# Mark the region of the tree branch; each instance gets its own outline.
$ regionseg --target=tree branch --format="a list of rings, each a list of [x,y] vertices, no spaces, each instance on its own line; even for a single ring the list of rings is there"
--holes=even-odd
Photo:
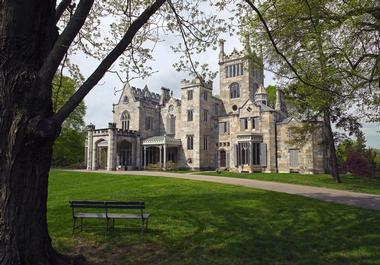
[[[334,91],[332,91],[328,89],[322,88],[311,83],[307,81],[302,77],[299,74],[297,70],[282,52],[279,50],[277,45],[265,19],[261,13],[258,9],[251,1],[252,0],[244,0],[255,12],[258,16],[263,25],[273,47],[278,55],[280,55],[299,80],[304,84],[319,90],[322,91],[338,95],[339,94]]]
[[[75,93],[70,98],[62,107],[52,118],[59,124],[63,124],[62,123],[68,116],[80,103],[83,99],[101,79],[107,71],[112,65],[123,53],[130,44],[133,38],[138,31],[149,19],[167,0],[156,0],[153,4],[146,8],[144,11],[130,26],[119,43],[115,47],[105,58],[99,65],[97,68]]]
[[[65,55],[71,44],[83,25],[89,13],[94,2],[94,0],[81,0],[79,3],[73,16],[70,20],[67,26],[59,37],[43,65],[40,70],[38,74],[42,85],[46,85],[50,84],[53,78],[56,71]]]
[[[71,0],[62,0],[58,6],[57,5],[56,12],[56,18],[55,22],[58,23],[58,22],[62,16],[64,12],[71,3]]]

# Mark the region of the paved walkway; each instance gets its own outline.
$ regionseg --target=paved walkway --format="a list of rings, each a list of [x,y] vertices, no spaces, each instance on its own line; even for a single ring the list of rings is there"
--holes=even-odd
[[[376,195],[339,190],[293,184],[289,184],[269,181],[265,181],[250,179],[243,179],[217,176],[195,175],[188,173],[181,174],[181,173],[164,172],[156,171],[102,171],[98,170],[97,172],[113,174],[133,175],[156,176],[203,181],[234,185],[254,188],[285,193],[298,195],[317,199],[325,201],[371,209],[380,210],[380,195]],[[85,170],[79,170],[83,172],[90,172]]]

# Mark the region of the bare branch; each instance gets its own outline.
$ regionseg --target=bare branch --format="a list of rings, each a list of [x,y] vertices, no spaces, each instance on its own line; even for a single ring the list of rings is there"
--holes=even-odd
[[[317,86],[307,81],[302,77],[299,74],[297,70],[288,59],[278,48],[278,47],[268,26],[265,19],[261,13],[258,9],[251,1],[252,0],[244,0],[255,12],[258,16],[263,25],[272,45],[275,50],[277,54],[281,56],[289,67],[301,82],[308,86],[312,87],[321,91],[339,95],[337,92]]]
[[[123,53],[130,44],[133,38],[138,31],[149,19],[167,0],[156,0],[153,4],[147,7],[144,11],[130,26],[119,43],[115,47],[105,58],[99,65],[96,69],[90,76],[75,93],[70,98],[62,107],[53,117],[53,118],[58,124],[62,124],[65,119],[80,103],[83,99],[101,79],[107,71],[112,65]]]
[[[58,23],[58,22],[62,16],[65,10],[70,6],[71,2],[71,0],[62,0],[58,6],[57,5],[56,12],[56,18],[55,22]]]
[[[66,53],[75,37],[78,33],[83,25],[87,16],[89,13],[94,2],[94,0],[81,0],[74,14],[70,20],[67,26],[59,37],[39,72],[39,75],[42,85],[46,85],[50,84],[53,78],[55,73]]]

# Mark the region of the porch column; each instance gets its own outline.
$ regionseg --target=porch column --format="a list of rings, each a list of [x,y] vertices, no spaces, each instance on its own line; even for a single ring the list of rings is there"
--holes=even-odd
[[[91,170],[92,169],[93,153],[93,135],[95,128],[95,126],[91,124],[87,126],[87,153],[86,155],[87,159],[86,164],[87,162],[87,170]]]
[[[110,171],[115,170],[115,162],[114,164],[115,159],[115,155],[116,151],[114,147],[115,143],[115,134],[116,124],[112,123],[109,123],[108,134],[108,141],[107,160],[107,170]]]
[[[166,162],[167,158],[166,153],[166,144],[163,145],[163,151],[164,149],[163,153],[164,159],[163,163],[164,163],[163,169],[166,170]]]
[[[145,170],[147,163],[146,151],[147,147],[145,145],[143,148],[143,167]]]
[[[135,165],[134,165],[137,169],[141,169],[143,161],[141,161],[141,144],[140,139],[138,136],[136,139],[136,149],[135,147],[136,151],[135,156],[134,156],[131,158],[135,160]]]
[[[159,146],[159,159],[160,167],[161,169],[163,164],[162,163],[162,146]]]
[[[249,146],[250,150],[249,149],[250,157],[250,165],[253,166],[253,154],[254,156],[253,151],[253,146],[252,142],[249,142]]]
[[[89,148],[92,148],[92,161],[91,170],[96,170],[97,164],[96,162],[97,158],[97,146],[96,142],[93,142],[92,146]]]

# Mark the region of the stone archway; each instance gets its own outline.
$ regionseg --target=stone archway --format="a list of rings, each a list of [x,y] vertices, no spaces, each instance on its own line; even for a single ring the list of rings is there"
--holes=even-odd
[[[127,169],[127,167],[133,166],[132,149],[132,143],[129,142],[125,140],[122,140],[118,145],[118,152],[119,164],[122,168]]]
[[[108,142],[104,139],[99,139],[99,140],[95,142],[95,168],[98,169],[107,169],[107,162],[108,146]]]

